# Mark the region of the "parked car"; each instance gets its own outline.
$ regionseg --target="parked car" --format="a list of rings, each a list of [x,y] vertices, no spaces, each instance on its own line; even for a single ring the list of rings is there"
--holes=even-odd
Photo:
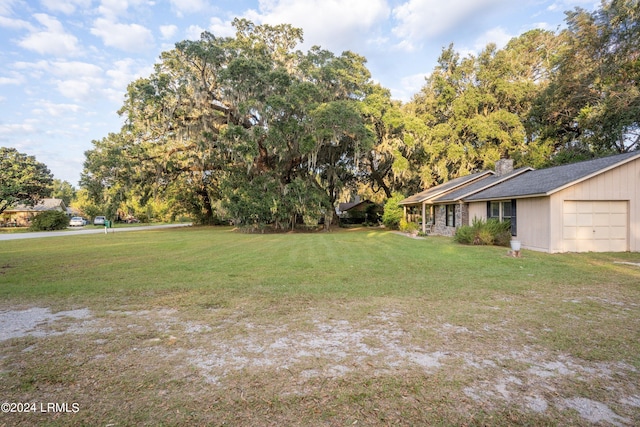
[[[105,225],[106,218],[104,217],[106,216],[96,216],[94,219],[93,224],[96,225]]]
[[[86,221],[84,218],[80,217],[73,217],[70,219],[69,226],[82,226],[86,225]]]

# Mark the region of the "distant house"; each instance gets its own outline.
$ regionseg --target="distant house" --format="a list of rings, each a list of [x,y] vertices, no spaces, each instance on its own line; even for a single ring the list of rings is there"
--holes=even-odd
[[[343,203],[339,204],[336,212],[342,222],[352,224],[361,224],[367,222],[378,222],[382,216],[383,207],[369,200],[362,200],[357,196],[353,202]]]
[[[6,225],[11,224],[21,227],[30,225],[33,218],[41,212],[55,210],[62,212],[67,213],[67,208],[62,199],[50,198],[44,198],[33,206],[29,206],[20,204],[5,210],[2,214],[2,222]]]
[[[83,214],[83,213],[80,209],[73,207],[67,206],[66,211],[67,216],[71,217],[78,216],[82,216]]]
[[[422,228],[435,234],[453,235],[457,227],[470,224],[472,218],[510,220],[513,238],[520,240],[523,248],[553,253],[560,252],[601,252],[640,251],[640,151],[627,153],[571,164],[537,170],[530,168],[512,170],[508,161],[498,163],[496,172],[488,171],[451,181],[400,201],[408,218],[422,222]]]

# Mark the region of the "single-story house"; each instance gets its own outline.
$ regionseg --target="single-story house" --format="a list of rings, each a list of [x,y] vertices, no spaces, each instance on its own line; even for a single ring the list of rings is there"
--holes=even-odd
[[[456,214],[447,209],[447,212],[443,211],[444,207],[436,204],[434,200],[447,193],[466,186],[496,174],[492,171],[484,171],[467,176],[459,177],[423,191],[409,197],[399,202],[399,206],[403,206],[405,219],[411,222],[418,222],[421,226],[423,233],[430,232],[442,235],[452,235],[455,230],[451,231],[446,228],[442,227],[435,228],[436,223],[440,224],[444,222],[449,226],[454,227],[455,219]],[[460,218],[461,213],[459,210],[457,214]],[[453,214],[453,220],[450,219]]]
[[[523,248],[553,253],[562,252],[595,252],[640,251],[640,151],[627,153],[571,164],[536,170],[530,168],[512,169],[512,163],[502,161],[496,164],[497,172],[475,174],[477,179],[463,180],[459,179],[457,185],[451,185],[453,180],[422,193],[432,192],[433,196],[417,198],[413,196],[401,201],[408,218],[410,209],[421,208],[423,228],[436,234],[453,235],[457,226],[470,224],[473,218],[509,220],[512,225],[512,236],[521,242]]]
[[[453,236],[457,227],[461,225],[468,225],[470,221],[468,213],[468,207],[463,201],[464,197],[475,193],[524,172],[531,170],[533,168],[524,168],[513,171],[513,160],[504,159],[496,162],[496,171],[484,171],[451,180],[411,196],[399,202],[404,209],[405,218],[409,221],[418,222],[421,226],[422,232],[448,236]]]
[[[357,224],[368,222],[377,222],[379,221],[383,211],[383,207],[369,200],[361,200],[359,196],[357,196],[354,201],[346,203],[340,203],[335,211],[342,222]]]
[[[56,210],[62,212],[67,213],[67,207],[62,199],[52,198],[44,198],[33,206],[29,206],[21,204],[15,206],[7,209],[3,212],[1,220],[3,224],[8,225],[10,224],[21,227],[30,225],[31,221],[35,216],[44,211]]]

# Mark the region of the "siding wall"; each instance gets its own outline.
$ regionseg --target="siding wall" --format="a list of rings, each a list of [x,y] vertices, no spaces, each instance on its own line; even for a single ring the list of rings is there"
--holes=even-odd
[[[487,214],[486,202],[473,202],[468,204],[468,212],[469,224],[473,223],[474,218],[486,220]]]
[[[564,250],[562,246],[562,224],[563,206],[565,200],[579,201],[583,200],[602,201],[616,201],[621,200],[628,201],[629,228],[628,242],[630,251],[640,251],[640,159],[626,164],[556,193],[550,196],[550,219],[553,226],[551,230],[550,252],[560,252]]]
[[[517,207],[517,230],[518,234],[514,238],[520,241],[524,249],[528,249],[540,251],[549,251],[549,247],[552,233],[553,233],[550,218],[550,201],[548,197],[536,197],[538,198],[517,199],[516,203]]]
[[[521,242],[523,249],[527,249],[541,251],[548,251],[550,238],[549,207],[549,197],[539,198],[517,199],[517,235],[513,237]],[[469,204],[469,217],[471,222],[475,216],[475,218],[487,220],[487,201],[482,202],[474,202]]]

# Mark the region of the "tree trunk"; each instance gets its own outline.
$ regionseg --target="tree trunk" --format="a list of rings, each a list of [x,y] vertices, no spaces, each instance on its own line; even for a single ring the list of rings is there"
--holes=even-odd
[[[325,223],[324,225],[325,231],[330,231],[330,227],[333,220],[333,216],[334,211],[333,210],[333,206],[332,206],[326,211],[325,216]]]
[[[204,211],[202,217],[202,221],[203,225],[212,225],[214,217],[213,214],[213,210],[210,197],[205,187],[198,191],[202,199],[202,203]]]

